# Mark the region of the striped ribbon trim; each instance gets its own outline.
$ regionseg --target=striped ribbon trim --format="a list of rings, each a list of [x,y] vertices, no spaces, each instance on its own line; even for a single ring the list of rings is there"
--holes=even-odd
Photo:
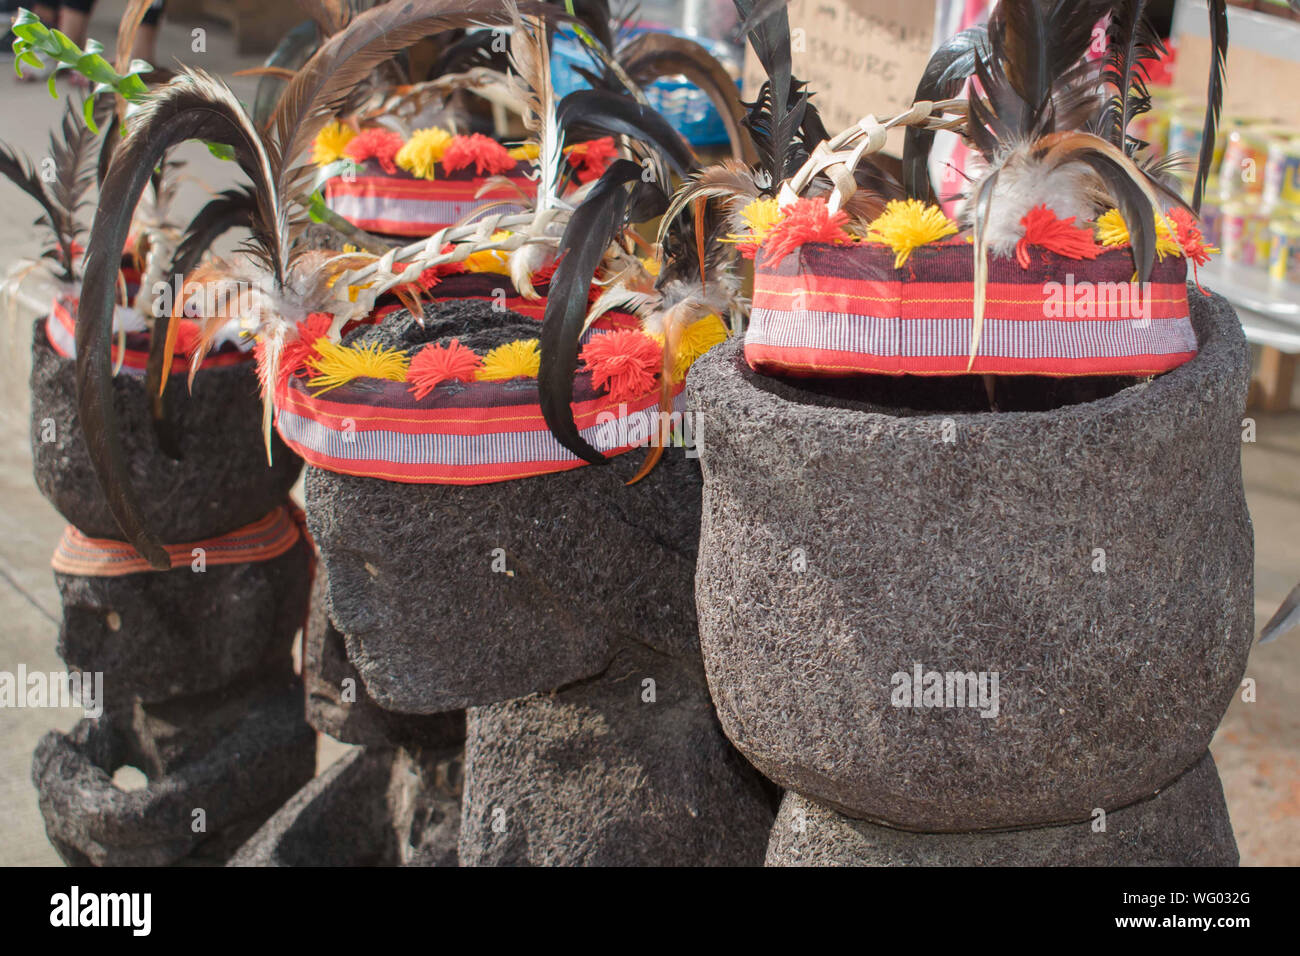
[[[338,473],[405,483],[462,485],[495,483],[571,470],[587,464],[558,443],[547,427],[538,403],[536,381],[522,380],[509,383],[471,383],[440,397],[428,397],[442,407],[413,407],[405,384],[363,380],[314,397],[300,379],[292,378],[278,392],[276,428],[287,445],[311,465]],[[573,403],[576,423],[582,436],[600,452],[613,457],[644,445],[659,432],[660,412],[657,389],[636,402],[616,404],[605,395]],[[684,409],[683,384],[674,393],[673,413],[680,415]]]
[[[75,329],[78,300],[70,296],[55,297],[45,324],[47,338],[54,351],[65,359],[76,359]],[[138,377],[144,376],[148,366],[150,336],[146,333],[129,333],[126,337],[126,348],[124,354],[119,348],[116,335],[111,346],[110,357],[116,367],[121,354],[121,369],[123,373]],[[253,352],[227,348],[211,352],[203,359],[200,368],[208,368],[237,365],[251,359]],[[189,361],[174,361],[171,374],[176,376],[189,374]],[[197,333],[198,323],[191,319],[180,320],[193,325]]]
[[[745,341],[745,358],[755,370],[803,376],[869,374],[966,375],[973,324],[971,253],[968,245],[952,243],[916,250],[903,269],[893,269],[893,251],[881,246],[808,244],[773,267],[761,260],[756,274],[752,314]],[[1133,268],[1129,251],[1121,248],[1092,261],[1072,260],[1038,250],[1028,270],[1012,259],[994,259],[990,265],[985,317],[973,373],[1062,376],[1115,374],[1150,375],[1168,371],[1193,358],[1198,349],[1187,302],[1186,261],[1172,256],[1158,265],[1145,292],[1130,282]]]
[[[201,548],[206,565],[226,565],[269,561],[286,553],[307,535],[304,513],[292,504],[278,506],[264,518],[224,535],[189,543],[165,546],[174,570],[187,568],[196,557],[195,550]],[[110,539],[91,538],[69,524],[65,529],[51,560],[51,565],[57,573],[91,577],[117,577],[154,570],[129,543]]]
[[[472,224],[474,211],[489,203],[535,195],[537,185],[520,171],[522,166],[509,176],[512,186],[489,189],[481,196],[477,195],[487,180],[481,178],[424,180],[402,172],[390,176],[381,172],[376,164],[368,164],[366,174],[349,181],[341,178],[330,179],[325,185],[324,196],[329,208],[359,228],[371,232],[397,236],[422,237],[459,223]],[[521,202],[494,206],[484,214],[511,214],[526,211],[527,205]]]

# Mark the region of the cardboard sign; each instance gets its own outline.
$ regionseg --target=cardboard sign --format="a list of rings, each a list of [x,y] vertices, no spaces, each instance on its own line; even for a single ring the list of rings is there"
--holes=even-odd
[[[935,7],[931,0],[791,0],[789,10],[795,76],[809,83],[815,103],[832,135],[871,113],[881,120],[907,108],[930,55],[935,24]],[[748,98],[754,96],[765,77],[751,49],[747,53],[744,89]],[[891,136],[890,151],[897,153],[899,144]]]

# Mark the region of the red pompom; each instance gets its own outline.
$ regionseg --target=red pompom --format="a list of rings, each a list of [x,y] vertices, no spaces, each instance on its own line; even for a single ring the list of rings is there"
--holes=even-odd
[[[1208,262],[1211,254],[1211,247],[1207,246],[1194,214],[1182,207],[1174,207],[1169,212],[1169,218],[1173,221],[1177,239],[1185,256],[1193,265],[1194,282],[1201,294],[1208,294],[1200,285],[1197,273],[1198,267]]]
[[[566,150],[567,159],[573,168],[580,183],[586,183],[600,178],[618,154],[613,137],[605,137],[574,145]]]
[[[328,334],[334,318],[330,313],[315,312],[310,314],[305,321],[297,323],[298,338],[284,345],[281,356],[280,373],[282,380],[305,369],[307,359],[313,355],[315,343]]]
[[[843,211],[831,212],[824,197],[799,198],[795,203],[782,208],[782,218],[771,230],[761,246],[769,255],[771,265],[777,265],[791,252],[807,243],[825,243],[842,244],[850,241],[850,236],[844,231],[849,218]]]
[[[642,332],[627,330],[594,335],[581,352],[581,359],[592,375],[593,386],[604,387],[613,401],[626,402],[643,397],[654,389],[656,377],[662,362],[662,350],[658,343]]]
[[[483,361],[480,356],[454,339],[448,346],[434,344],[426,346],[412,358],[408,369],[407,380],[417,400],[422,400],[440,384],[447,380],[473,381],[476,373]]]
[[[502,175],[515,168],[517,164],[504,146],[489,137],[477,133],[466,136],[455,136],[444,152],[441,162],[445,172],[453,173],[473,165],[477,175]]]
[[[1085,226],[1074,226],[1075,216],[1062,220],[1044,204],[1031,209],[1020,221],[1025,231],[1016,248],[1016,256],[1022,268],[1029,269],[1030,261],[1028,246],[1036,246],[1065,257],[1076,259],[1095,259],[1103,250],[1094,238],[1093,231]]]
[[[356,163],[363,163],[369,159],[376,159],[384,171],[390,175],[398,173],[394,157],[404,144],[401,136],[394,132],[376,128],[363,131],[347,143],[342,152]]]

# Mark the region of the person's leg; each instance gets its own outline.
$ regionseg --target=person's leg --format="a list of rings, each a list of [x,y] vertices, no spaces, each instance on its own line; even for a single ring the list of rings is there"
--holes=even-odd
[[[58,29],[79,47],[84,47],[87,40],[90,14],[95,0],[60,0],[58,12]]]
[[[58,15],[58,29],[68,37],[70,41],[79,47],[84,47],[87,41],[90,15],[95,0],[60,0]],[[89,89],[91,85],[90,80],[71,69],[60,71],[60,77],[78,88]]]
[[[144,16],[140,27],[137,32],[132,51],[132,57],[144,60],[156,66],[156,50],[158,26],[165,5],[164,0],[155,0]]]

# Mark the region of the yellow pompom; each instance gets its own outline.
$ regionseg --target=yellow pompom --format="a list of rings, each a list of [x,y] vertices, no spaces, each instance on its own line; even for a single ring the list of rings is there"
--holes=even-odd
[[[518,161],[526,161],[531,162],[537,160],[540,154],[540,146],[535,142],[529,142],[509,150],[509,157]]]
[[[395,159],[396,165],[419,178],[433,181],[436,177],[436,165],[442,158],[453,138],[449,132],[438,127],[416,130],[411,137],[396,154]]]
[[[897,200],[890,201],[880,216],[869,225],[866,237],[866,241],[888,245],[896,254],[894,268],[900,268],[915,249],[957,233],[959,227],[936,206],[913,199],[903,201]]]
[[[319,132],[313,144],[312,158],[314,163],[319,166],[325,166],[346,157],[343,150],[356,134],[351,128],[338,122],[330,122]]]
[[[1118,209],[1110,209],[1096,220],[1096,238],[1101,245],[1110,247],[1124,245],[1130,243],[1131,239],[1127,225]],[[1183,250],[1178,242],[1175,228],[1164,215],[1156,214],[1155,221],[1157,258],[1162,261],[1166,255],[1182,255]]]
[[[649,275],[656,278],[660,275],[662,264],[659,260],[653,257],[645,257],[640,260],[643,267]]]
[[[775,198],[760,198],[752,201],[739,213],[749,230],[747,234],[730,234],[725,241],[737,243],[752,243],[760,246],[781,218],[781,214],[778,202]]]
[[[520,377],[535,378],[538,374],[540,364],[539,339],[515,340],[497,347],[486,355],[476,377],[480,381],[502,381]]]
[[[310,388],[319,390],[317,394],[329,391],[358,378],[374,378],[399,382],[405,381],[409,359],[405,353],[397,349],[386,349],[378,343],[370,343],[364,346],[350,347],[322,338],[314,343],[315,354],[305,362],[315,374],[307,381]]]
[[[687,326],[683,334],[675,357],[674,374],[674,382],[682,381],[691,367],[697,359],[729,337],[729,331],[726,325],[718,315],[711,314]]]

